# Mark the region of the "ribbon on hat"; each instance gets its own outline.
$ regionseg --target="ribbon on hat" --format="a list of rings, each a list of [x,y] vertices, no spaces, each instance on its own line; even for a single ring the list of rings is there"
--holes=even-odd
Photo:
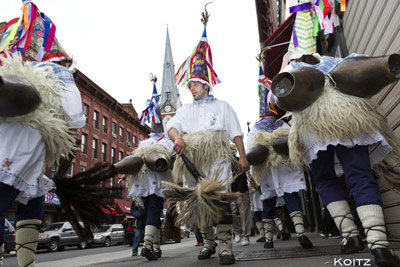
[[[260,101],[260,116],[258,117],[266,117],[266,116],[275,114],[276,115],[278,114],[275,107],[271,104],[269,106],[267,99],[271,88],[272,80],[268,79],[264,74],[262,70],[262,67],[260,65],[260,72],[258,82],[258,94]],[[263,111],[262,108],[262,102],[261,100],[265,101],[264,102]]]
[[[3,29],[7,30],[3,35],[2,41],[0,45],[0,52],[6,50],[12,52],[18,51],[23,52],[31,48],[36,53],[36,60],[40,61],[60,59],[61,60],[68,57],[64,50],[62,49],[55,36],[56,26],[48,16],[41,12],[39,10],[35,4],[30,1],[23,0],[22,14],[19,18],[11,20]]]
[[[318,32],[317,24],[323,29],[324,29],[326,33],[333,33],[333,20],[332,16],[328,22],[324,19],[330,11],[330,7],[329,2],[325,2],[328,0],[323,0],[324,10],[324,14],[320,8],[321,2],[320,0],[310,0],[310,2],[304,3],[290,7],[289,10],[291,14],[307,10],[310,10],[312,18],[314,18],[314,36],[316,36]],[[294,48],[298,46],[298,39],[296,33],[295,24],[292,31]],[[327,7],[328,12],[325,11]],[[319,23],[315,23],[316,21]]]
[[[152,122],[156,124],[161,123],[161,116],[158,109],[159,109],[158,103],[160,95],[156,95],[147,100],[147,106],[142,112],[139,118],[141,125],[145,125],[146,119],[148,123]]]

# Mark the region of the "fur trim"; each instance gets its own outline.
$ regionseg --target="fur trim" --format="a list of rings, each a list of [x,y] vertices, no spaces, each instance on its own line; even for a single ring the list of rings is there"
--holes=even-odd
[[[272,146],[275,140],[284,135],[288,135],[288,129],[283,128],[281,127],[272,132],[272,133],[264,131],[258,133],[252,145],[262,145],[267,147],[269,151],[269,155],[267,159],[262,164],[251,166],[251,172],[254,179],[257,183],[260,183],[263,172],[267,169],[272,167],[275,168],[282,164],[288,166],[292,165],[289,158],[276,153]]]
[[[364,133],[372,134],[378,131],[383,135],[393,149],[386,158],[395,159],[395,162],[400,162],[400,147],[399,142],[390,128],[386,118],[380,113],[378,105],[368,99],[344,94],[332,87],[329,82],[328,78],[326,78],[325,87],[322,94],[311,106],[300,112],[292,112],[286,116],[293,116],[290,122],[291,126],[289,137],[289,151],[290,157],[293,163],[298,166],[304,166],[303,145],[309,133],[314,132],[318,138],[324,141],[331,141],[337,139],[341,140],[350,138],[354,138]]]
[[[54,73],[50,66],[44,67],[39,64],[33,66],[31,62],[22,63],[22,58],[18,55],[14,54],[0,60],[4,63],[0,68],[0,74],[11,74],[20,76],[31,82],[39,91],[42,98],[42,102],[34,112],[21,116],[8,118],[0,117],[0,122],[19,122],[23,124],[28,125],[36,129],[41,133],[46,145],[46,152],[45,163],[51,165],[59,162],[59,158],[63,153],[68,154],[72,152],[74,148],[75,140],[64,118],[64,113],[62,108],[60,95],[57,92],[62,89],[60,84],[62,83]]]
[[[184,154],[189,158],[200,173],[204,175],[210,169],[212,164],[218,159],[226,159],[232,161],[234,160],[234,155],[231,148],[229,139],[225,131],[201,131],[189,134],[183,136],[185,147]],[[184,178],[191,178],[192,176],[188,170],[187,170],[181,157],[178,156],[174,164],[173,173],[173,178],[175,183],[182,183]]]
[[[144,160],[149,154],[154,153],[158,153],[162,154],[168,158],[170,158],[170,154],[167,148],[162,145],[158,144],[152,144],[154,145],[143,146],[145,147],[140,147],[134,151],[133,155],[142,158],[144,162]],[[132,186],[137,180],[146,179],[147,177],[148,172],[150,171],[144,163],[141,168],[136,174],[132,175],[127,175],[128,189],[127,193],[131,191],[130,190]],[[162,174],[162,180],[168,181],[172,181],[172,174],[171,170],[168,169],[167,171]]]
[[[221,193],[224,191],[230,186],[231,182],[228,178],[220,179],[220,176],[222,172],[222,167],[220,167],[214,177],[210,180],[200,178],[195,188],[185,188],[173,183],[166,182],[162,182],[168,189],[163,190],[163,193],[166,198],[171,201],[184,201],[183,207],[177,218],[177,225],[180,225],[184,224],[189,226],[194,224],[199,226],[204,225],[215,225],[221,222],[226,212],[225,206],[223,205],[221,201],[229,201],[227,202],[237,201],[239,195],[235,193]]]

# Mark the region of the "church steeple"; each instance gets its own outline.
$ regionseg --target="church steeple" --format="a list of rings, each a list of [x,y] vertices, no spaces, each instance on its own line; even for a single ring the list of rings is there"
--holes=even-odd
[[[168,115],[173,116],[177,109],[181,107],[181,103],[180,98],[179,91],[175,83],[175,66],[173,60],[171,47],[168,28],[167,26],[166,44],[165,49],[165,55],[163,67],[163,71],[161,92],[161,96],[159,105],[161,108],[161,113],[164,117]]]

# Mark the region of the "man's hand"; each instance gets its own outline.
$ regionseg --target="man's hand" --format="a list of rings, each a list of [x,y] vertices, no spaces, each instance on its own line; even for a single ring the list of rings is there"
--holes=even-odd
[[[174,142],[174,144],[173,149],[179,154],[177,155],[182,155],[184,152],[184,142],[182,138],[183,137],[177,137]]]
[[[238,161],[238,168],[239,172],[243,174],[249,170],[250,166],[246,157],[244,156],[242,157],[240,157]]]

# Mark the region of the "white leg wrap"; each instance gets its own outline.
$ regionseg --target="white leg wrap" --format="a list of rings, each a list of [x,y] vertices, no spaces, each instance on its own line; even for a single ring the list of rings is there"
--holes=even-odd
[[[258,221],[257,223],[256,221],[256,226],[259,232],[261,237],[265,237],[265,232],[264,225],[262,221]]]
[[[162,250],[160,248],[160,233],[161,229],[157,229],[153,242],[153,245],[154,251],[158,251]]]
[[[200,229],[200,231],[203,237],[204,246],[203,249],[207,249],[211,250],[215,249],[215,237],[214,230],[213,226],[201,226]]]
[[[305,231],[304,222],[304,216],[302,212],[300,211],[293,211],[290,215],[291,218],[294,225],[297,236],[299,236],[304,235]]]
[[[155,237],[157,234],[158,229],[155,226],[151,225],[146,225],[145,227],[144,242],[143,246],[149,249],[153,250],[153,245]]]
[[[387,240],[386,230],[382,206],[371,204],[357,207],[357,212],[363,225],[367,240],[369,249],[371,250],[379,247],[383,247],[387,248],[389,246],[389,242]]]
[[[41,224],[41,220],[33,219],[28,220],[22,220],[17,222],[16,227],[16,246],[18,265],[21,267],[35,267],[35,254],[37,246],[38,239],[39,233],[39,228]]]
[[[219,254],[220,256],[229,255],[233,255],[232,246],[232,225],[225,224],[221,224],[216,226],[218,241],[219,239]]]
[[[276,226],[277,224],[277,226],[280,232],[281,231],[283,230],[283,227],[282,222],[280,218],[276,218],[274,219]]]
[[[266,241],[273,241],[273,234],[275,223],[274,219],[263,219],[264,226],[265,232]]]
[[[346,200],[340,200],[342,201],[337,201],[329,203],[327,206],[327,208],[336,225],[340,231],[343,238],[360,235],[359,234],[359,232],[354,222],[354,218],[352,214],[351,213],[350,207]]]

